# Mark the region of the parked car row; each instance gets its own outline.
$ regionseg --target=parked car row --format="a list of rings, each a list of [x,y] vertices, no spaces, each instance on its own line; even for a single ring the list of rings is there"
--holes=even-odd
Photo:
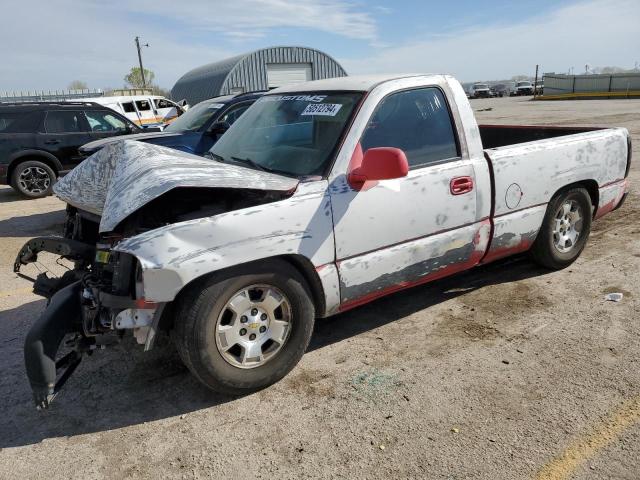
[[[450,76],[438,75],[339,77],[275,89],[260,96],[203,156],[138,141],[110,142],[56,184],[55,193],[68,204],[64,236],[32,238],[19,252],[14,267],[16,273],[45,250],[74,261],[74,268],[57,280],[39,275],[33,289],[50,299],[46,308],[29,332],[25,344],[25,365],[36,405],[45,409],[86,354],[115,343],[128,330],[147,351],[160,331],[169,331],[185,364],[199,381],[215,391],[236,395],[255,391],[279,381],[297,364],[309,344],[315,319],[340,313],[402,289],[450,275],[524,251],[545,268],[560,269],[572,264],[586,245],[592,221],[620,206],[625,199],[631,155],[630,136],[624,128],[478,125],[462,86]],[[229,112],[232,107],[210,108],[193,108],[179,120],[210,110]],[[67,355],[57,360],[57,352],[64,337]],[[210,126],[231,124],[219,116]]]
[[[34,198],[42,197],[50,194],[53,185],[58,177],[63,175],[80,163],[87,156],[78,151],[80,146],[93,140],[141,132],[140,128],[121,114],[96,103],[95,102],[60,102],[0,104],[0,183],[9,184],[17,191],[27,197]]]
[[[49,195],[56,180],[105,145],[125,138],[173,148],[198,155],[206,153],[215,142],[262,93],[231,95],[204,101],[188,110],[162,131],[157,128],[142,129],[122,114],[95,102],[58,102],[7,104],[0,105],[0,184],[7,184],[26,197],[37,198]],[[127,97],[121,97],[134,104],[140,101]]]
[[[480,98],[485,98],[511,96],[520,96],[533,95],[535,90],[536,95],[542,95],[544,86],[543,87],[542,78],[541,81],[534,85],[531,81],[520,81],[510,84],[501,83],[493,85],[491,85],[484,83],[475,83],[470,86],[467,92],[467,98],[471,99]]]

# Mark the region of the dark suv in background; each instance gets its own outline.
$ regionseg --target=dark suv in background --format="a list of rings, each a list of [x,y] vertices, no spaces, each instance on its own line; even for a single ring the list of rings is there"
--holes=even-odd
[[[79,147],[94,140],[142,131],[141,129],[119,113],[96,103],[82,102],[21,103],[0,104],[0,184],[9,184],[18,192],[28,197],[37,198],[49,195],[57,177],[63,175],[87,157],[86,153],[80,152]]]
[[[116,138],[112,138],[94,141],[80,148],[81,152],[87,155],[94,153],[108,144],[123,139],[134,140],[175,149],[202,156],[211,148],[222,134],[265,92],[250,92],[242,94],[222,96],[203,101],[191,107],[182,115],[170,124],[161,132],[149,133],[139,133]]]

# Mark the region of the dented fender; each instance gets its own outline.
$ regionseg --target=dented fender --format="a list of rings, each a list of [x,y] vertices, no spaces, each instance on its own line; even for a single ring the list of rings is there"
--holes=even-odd
[[[301,255],[317,267],[333,262],[335,258],[331,206],[327,182],[321,180],[301,184],[291,197],[279,201],[224,213],[211,217],[186,221],[162,227],[124,240],[117,245],[114,250],[134,255],[138,260],[142,269],[144,296],[147,301],[166,302],[173,300],[183,287],[192,281],[207,274],[244,263],[282,255]]]

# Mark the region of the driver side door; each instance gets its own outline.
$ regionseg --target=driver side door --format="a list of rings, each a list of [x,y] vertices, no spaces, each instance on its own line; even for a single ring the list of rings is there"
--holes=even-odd
[[[393,291],[463,270],[478,263],[483,252],[481,231],[485,230],[488,238],[488,223],[479,217],[476,194],[473,162],[461,154],[455,126],[443,90],[434,86],[394,92],[383,98],[372,115],[352,157],[350,171],[357,167],[367,149],[377,147],[392,147],[401,149],[406,155],[409,166],[408,176],[399,179],[369,182],[359,190],[352,186],[331,192],[337,264],[340,281],[341,309],[351,308]]]

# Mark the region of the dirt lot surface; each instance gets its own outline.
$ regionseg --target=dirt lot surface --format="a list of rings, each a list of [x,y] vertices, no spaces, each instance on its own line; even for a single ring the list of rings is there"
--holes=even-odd
[[[518,98],[472,101],[481,123],[530,123],[627,126],[635,140],[631,194],[623,208],[596,222],[586,251],[572,267],[553,274],[538,268],[524,258],[508,260],[385,298],[335,318],[318,321],[311,348],[293,372],[277,385],[239,400],[216,395],[201,387],[182,365],[169,344],[146,355],[131,341],[84,361],[49,411],[39,413],[33,406],[23,367],[22,346],[26,332],[44,306],[44,301],[30,292],[29,283],[10,272],[17,250],[28,237],[58,231],[63,220],[63,204],[54,198],[32,201],[20,200],[9,188],[0,188],[0,399],[0,478],[288,478],[346,478],[523,479],[527,478],[632,479],[640,478],[640,240],[640,168],[640,100],[533,102]],[[617,304],[603,299],[606,292],[623,292],[624,299]],[[50,258],[42,260],[50,268],[58,268]],[[30,265],[24,273],[37,273]]]

